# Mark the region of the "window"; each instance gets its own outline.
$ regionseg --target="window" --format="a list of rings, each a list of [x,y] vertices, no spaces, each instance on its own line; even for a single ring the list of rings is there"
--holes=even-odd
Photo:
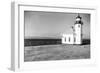
[[[74,42],[76,42],[76,38],[74,36]]]
[[[69,38],[69,43],[70,41],[70,36]]]
[[[65,38],[65,43],[66,41],[66,36]]]
[[[80,27],[80,25],[77,26]]]

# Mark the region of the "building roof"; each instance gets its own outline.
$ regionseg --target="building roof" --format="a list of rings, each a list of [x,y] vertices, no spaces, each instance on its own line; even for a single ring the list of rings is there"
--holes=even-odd
[[[78,18],[82,19],[82,18],[78,12],[78,17],[77,15],[76,20]]]
[[[83,23],[80,19],[79,21],[75,21],[75,24],[83,24]],[[78,12],[78,17],[77,15],[76,20],[78,18],[82,19],[82,18]]]

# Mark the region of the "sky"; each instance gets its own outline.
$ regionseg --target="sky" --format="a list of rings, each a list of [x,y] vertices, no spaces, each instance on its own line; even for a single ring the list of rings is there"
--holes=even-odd
[[[73,32],[72,28],[70,28],[74,25],[76,16],[79,14],[75,13],[69,13],[53,12],[48,12],[38,11],[40,12],[36,11],[25,11],[24,14],[24,19],[25,33],[25,37],[28,38],[30,37],[35,38],[47,37],[50,38],[61,38],[62,36],[62,34],[72,34]],[[82,16],[83,26],[82,30],[83,32],[83,38],[90,38],[90,14],[88,14],[80,13],[81,18]]]

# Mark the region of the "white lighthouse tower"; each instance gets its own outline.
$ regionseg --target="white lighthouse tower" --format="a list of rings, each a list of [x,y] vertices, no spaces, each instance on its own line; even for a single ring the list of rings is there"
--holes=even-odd
[[[77,15],[76,19],[73,30],[74,42],[74,44],[82,44],[82,29],[83,21],[82,23],[82,18],[78,13],[78,17]]]
[[[83,21],[82,23],[82,18],[78,13],[78,17],[77,15],[74,26],[72,26],[73,32],[73,34],[63,34],[62,37],[62,44],[82,44],[82,29]]]

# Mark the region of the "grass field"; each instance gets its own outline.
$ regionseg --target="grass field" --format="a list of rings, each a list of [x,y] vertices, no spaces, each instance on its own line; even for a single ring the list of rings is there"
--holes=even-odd
[[[24,60],[25,62],[32,61],[40,61],[55,60],[62,60],[77,59],[85,59],[90,58],[90,45],[71,45],[62,44],[58,45],[49,45],[35,46],[26,46],[24,52]]]

